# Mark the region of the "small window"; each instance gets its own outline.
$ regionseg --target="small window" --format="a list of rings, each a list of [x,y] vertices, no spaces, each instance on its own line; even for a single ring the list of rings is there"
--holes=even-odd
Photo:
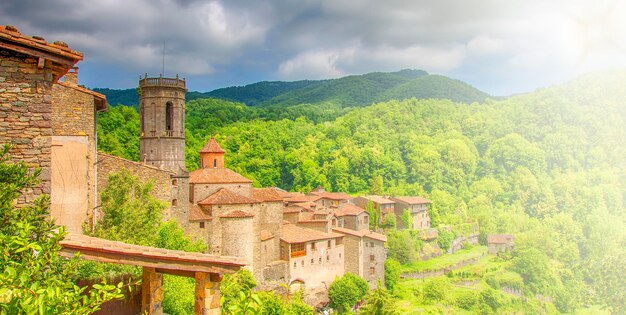
[[[312,242],[311,245],[311,249],[314,250],[315,250],[315,242]]]
[[[370,242],[370,247],[373,247],[371,248],[375,247],[375,246],[374,242]]]
[[[304,266],[304,260],[302,260],[301,263],[302,266]]]
[[[214,159],[213,167],[216,168],[217,166],[217,159]]]
[[[375,260],[375,256],[374,255],[370,255],[370,262],[374,262]]]
[[[311,262],[311,264],[314,264],[314,259],[312,257]]]
[[[199,222],[199,228],[204,229],[205,227],[205,222]]]
[[[339,253],[339,257],[340,259],[342,255],[340,254],[342,253]]]
[[[329,259],[329,256],[326,256],[326,260],[328,263]]]
[[[173,186],[177,186],[177,179],[173,179],[172,182],[172,184]]]
[[[318,261],[321,265],[322,261],[322,259],[323,258],[319,257]]]
[[[374,275],[375,273],[375,267],[370,267],[369,270],[370,275]]]
[[[327,243],[327,248],[331,248],[331,240],[328,240]]]
[[[297,267],[297,263],[295,261],[294,263],[294,267],[293,265],[294,269]]]
[[[172,206],[178,206],[178,204],[177,199],[172,199],[172,203],[171,201]]]

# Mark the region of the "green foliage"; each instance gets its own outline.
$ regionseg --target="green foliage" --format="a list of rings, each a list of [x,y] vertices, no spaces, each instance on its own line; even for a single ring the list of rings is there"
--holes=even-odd
[[[474,306],[478,301],[477,295],[473,292],[469,291],[464,291],[461,293],[456,295],[455,299],[454,300],[454,304],[458,307],[462,309],[469,310],[473,308]]]
[[[103,282],[95,285],[87,292],[82,288],[75,285],[72,281],[77,275],[77,259],[64,259],[59,256],[60,247],[59,242],[65,237],[64,229],[56,226],[49,217],[49,198],[44,195],[39,197],[30,204],[16,207],[15,200],[19,198],[23,191],[36,187],[40,170],[30,171],[24,162],[15,163],[10,161],[9,145],[4,145],[0,150],[0,265],[2,269],[0,275],[0,314],[90,314],[106,301],[122,297],[121,291],[122,283],[115,286]]]
[[[102,216],[94,229],[93,236],[140,245],[152,246],[156,244],[159,227],[166,205],[152,196],[153,182],[141,183],[137,177],[125,169],[118,172],[114,172],[109,175],[107,187],[101,191],[101,208]]]
[[[266,315],[281,315],[285,314],[285,310],[286,306],[285,305],[279,296],[272,292],[261,291],[256,294],[259,298],[261,306],[262,304],[262,309],[261,314]]]
[[[402,212],[400,219],[402,223],[404,228],[408,229],[412,229],[412,221],[413,221],[411,213],[408,209],[403,209]]]
[[[364,298],[369,288],[369,286],[365,280],[351,273],[347,273],[342,277],[337,277],[331,284],[328,291],[330,302],[330,306],[339,312],[343,314],[350,311],[350,310],[356,303]]]
[[[221,299],[221,307],[225,310],[230,310],[232,305],[235,305],[240,298],[239,292],[249,295],[254,287],[257,285],[251,273],[246,269],[241,269],[233,274],[225,275],[221,283],[220,289]]]
[[[441,248],[445,251],[449,250],[452,243],[455,238],[455,234],[451,231],[445,228],[438,228],[438,232],[437,241],[440,247]]]
[[[407,264],[416,261],[416,250],[415,248],[417,240],[411,236],[411,234],[406,230],[398,231],[389,231],[387,240],[386,245],[388,249],[388,257],[397,261],[402,264]]]
[[[114,155],[135,161],[139,161],[139,147],[140,125],[139,116],[138,112],[135,108],[126,106],[117,106],[113,107],[109,106],[107,112],[101,112],[97,114],[97,125],[98,149]]]
[[[396,286],[400,280],[401,270],[401,266],[399,262],[389,257],[384,264],[385,272],[384,276],[385,284],[386,288],[391,292],[393,292]]]
[[[494,289],[490,288],[486,288],[480,292],[480,298],[481,302],[488,306],[489,306],[490,309],[494,311],[501,307],[503,303],[500,294],[495,291]]]
[[[163,307],[165,312],[174,315],[180,315],[191,314],[194,312],[195,294],[195,281],[193,278],[176,276],[164,274],[163,287],[164,293]]]
[[[307,305],[304,301],[304,294],[302,290],[298,290],[300,291],[295,292],[286,306],[286,315],[314,315],[315,311],[312,306]]]
[[[226,314],[233,315],[258,315],[262,314],[262,302],[256,293],[254,293],[250,290],[246,291],[241,291],[237,292],[236,299],[230,301],[229,305],[225,312]]]
[[[385,215],[383,220],[382,227],[386,230],[392,229],[396,229],[397,225],[397,222],[396,217],[394,213],[390,213],[386,215]]]
[[[398,312],[395,299],[391,295],[382,285],[379,281],[376,289],[369,291],[365,298],[365,302],[359,310],[359,314],[368,315],[394,315],[398,314]]]
[[[443,301],[447,299],[447,295],[451,288],[451,284],[447,278],[434,278],[436,279],[429,280],[425,283],[423,291],[423,297],[426,302],[433,303]]]
[[[366,210],[368,214],[369,218],[369,224],[370,230],[374,230],[374,231],[378,230],[378,229],[380,222],[381,213],[379,208],[374,207],[374,203],[370,200],[369,199],[366,205]]]

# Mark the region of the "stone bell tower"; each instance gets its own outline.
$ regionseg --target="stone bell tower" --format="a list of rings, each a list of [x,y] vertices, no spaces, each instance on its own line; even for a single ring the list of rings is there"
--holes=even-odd
[[[141,162],[178,173],[186,173],[184,126],[186,83],[184,79],[179,79],[178,75],[174,78],[168,78],[160,77],[150,78],[146,75],[139,80],[140,118],[140,158]]]

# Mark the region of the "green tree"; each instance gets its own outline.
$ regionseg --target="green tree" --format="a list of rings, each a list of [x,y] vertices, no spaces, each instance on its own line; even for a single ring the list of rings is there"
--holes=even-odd
[[[402,212],[402,214],[400,218],[404,228],[409,229],[413,229],[412,223],[413,219],[413,218],[410,211],[407,209],[403,209]]]
[[[444,228],[438,228],[438,232],[437,241],[439,245],[444,251],[448,251],[455,237],[455,235],[452,231],[448,231],[448,229]]]
[[[365,296],[369,287],[366,281],[355,275],[347,272],[343,277],[337,277],[331,284],[328,291],[331,307],[343,314],[349,312],[352,307]]]
[[[124,169],[118,172],[114,172],[109,175],[107,187],[101,193],[101,205],[102,217],[95,226],[93,236],[140,245],[154,246],[158,236],[157,232],[162,218],[162,211],[166,208],[166,204],[153,197],[152,192],[154,186],[153,182],[141,183],[137,176],[132,175],[128,170]]]
[[[365,298],[365,302],[359,311],[359,314],[368,315],[395,315],[399,313],[397,309],[396,302],[388,291],[382,285],[379,281],[376,289],[372,290],[367,294]]]
[[[401,266],[399,262],[392,258],[390,258],[385,261],[384,266],[385,270],[385,285],[387,289],[392,293],[400,280],[401,270]]]
[[[377,230],[379,226],[380,222],[380,211],[378,208],[374,207],[374,203],[370,200],[369,199],[366,205],[366,210],[369,216],[369,222],[370,230]]]
[[[388,213],[388,214],[384,216],[382,227],[385,229],[396,229],[397,223],[396,217],[394,213],[392,212],[393,213]]]
[[[449,292],[451,288],[451,284],[447,278],[436,278],[426,282],[423,289],[423,296],[424,300],[431,303],[436,302],[441,302],[445,301]]]
[[[0,275],[0,314],[89,314],[100,308],[101,304],[109,300],[123,297],[121,290],[122,282],[116,286],[104,282],[95,285],[87,292],[82,288],[75,285],[72,281],[77,275],[76,259],[64,259],[59,256],[60,247],[59,243],[65,236],[64,229],[56,226],[50,218],[48,197],[44,195],[39,197],[30,204],[16,207],[15,200],[21,196],[23,191],[33,188],[38,182],[39,170],[31,172],[23,162],[12,163],[8,153],[10,146],[5,144],[0,151],[0,265],[2,269]]]
[[[241,269],[233,274],[225,275],[221,284],[220,290],[221,298],[221,307],[225,310],[230,310],[231,306],[235,304],[240,298],[239,292],[243,292],[247,296],[257,284],[252,275],[247,269]]]

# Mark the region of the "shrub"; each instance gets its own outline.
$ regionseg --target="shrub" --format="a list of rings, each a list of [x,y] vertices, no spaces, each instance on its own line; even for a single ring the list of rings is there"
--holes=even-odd
[[[478,299],[476,294],[474,292],[468,291],[461,291],[456,297],[454,301],[454,304],[458,307],[466,310],[470,310],[477,302]]]
[[[342,313],[349,311],[357,302],[363,299],[369,288],[367,282],[361,278],[351,273],[346,273],[342,278],[337,277],[331,284],[329,288],[329,296],[331,307]]]
[[[384,264],[385,272],[385,285],[387,289],[391,292],[393,292],[400,279],[401,271],[401,266],[399,262],[391,258],[386,260]]]
[[[430,302],[441,302],[446,300],[447,294],[450,291],[451,287],[449,280],[446,278],[437,278],[429,281],[424,285],[423,293],[423,297],[425,301]]]

